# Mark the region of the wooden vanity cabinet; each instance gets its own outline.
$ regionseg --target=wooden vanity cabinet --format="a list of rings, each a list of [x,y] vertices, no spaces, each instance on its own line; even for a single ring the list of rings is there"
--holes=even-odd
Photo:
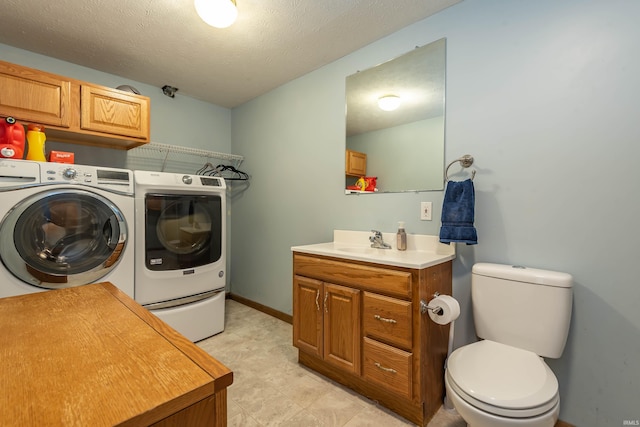
[[[18,65],[0,61],[0,116],[12,116],[23,124],[34,123],[43,124],[48,140],[123,149],[129,149],[150,142],[150,99],[143,96],[68,78]]]
[[[444,366],[447,350],[449,325],[436,325],[426,314],[420,314],[420,300],[429,301],[435,292],[451,294],[451,261],[418,270],[294,252],[293,259],[293,343],[299,350],[299,362],[344,385],[376,401],[419,425],[426,425],[441,405],[444,397]]]
[[[361,177],[366,175],[366,171],[367,157],[366,153],[359,152],[351,150],[346,150],[345,173],[346,175],[353,176]]]
[[[81,94],[81,106],[80,123],[81,129],[109,134],[135,138],[149,141],[149,99],[138,95],[117,90],[83,83],[80,88]]]

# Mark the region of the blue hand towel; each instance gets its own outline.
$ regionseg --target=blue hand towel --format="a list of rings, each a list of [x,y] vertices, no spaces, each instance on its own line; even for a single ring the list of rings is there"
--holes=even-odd
[[[474,225],[474,215],[475,193],[472,179],[462,181],[448,181],[444,197],[441,219],[442,225],[440,231],[439,237],[441,243],[460,242],[470,245],[477,244],[477,234]]]

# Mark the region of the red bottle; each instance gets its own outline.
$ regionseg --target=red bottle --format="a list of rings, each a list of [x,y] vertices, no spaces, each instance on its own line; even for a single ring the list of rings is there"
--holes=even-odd
[[[25,134],[24,127],[20,124],[12,117],[7,117],[3,120],[0,120],[0,158],[23,159],[25,141]]]

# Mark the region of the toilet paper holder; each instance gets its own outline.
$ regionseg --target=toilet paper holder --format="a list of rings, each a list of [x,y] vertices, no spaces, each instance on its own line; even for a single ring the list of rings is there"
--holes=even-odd
[[[439,306],[429,306],[424,300],[420,300],[420,313],[423,314],[427,313],[428,310],[430,310],[437,315],[442,315],[443,313],[443,309]],[[439,292],[435,292],[433,296],[434,298],[440,296]]]

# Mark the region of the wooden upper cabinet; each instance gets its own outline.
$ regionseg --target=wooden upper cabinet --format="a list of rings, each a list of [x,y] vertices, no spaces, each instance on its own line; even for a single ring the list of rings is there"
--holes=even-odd
[[[45,125],[47,140],[122,149],[129,149],[150,142],[150,98],[143,96],[64,77],[41,71],[5,62],[0,61],[0,116],[12,116],[24,124],[36,123]]]
[[[81,87],[81,129],[145,139],[149,133],[149,103],[147,99],[117,90],[84,84]]]
[[[69,128],[71,120],[70,111],[71,81],[22,67],[0,62],[0,116],[12,116],[17,119],[30,122]]]
[[[366,169],[367,157],[366,153],[363,153],[351,150],[346,150],[345,174],[355,176],[366,176]]]

